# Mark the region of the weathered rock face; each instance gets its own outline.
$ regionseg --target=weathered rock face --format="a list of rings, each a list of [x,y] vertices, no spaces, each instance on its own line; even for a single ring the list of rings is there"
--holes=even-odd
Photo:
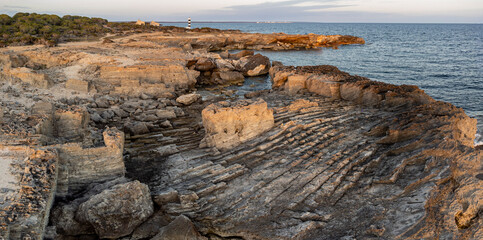
[[[86,109],[82,108],[75,108],[68,110],[60,110],[60,109],[55,112],[55,120],[56,136],[64,138],[71,140],[78,140],[82,139],[86,130],[87,125],[90,118],[88,113],[87,113]]]
[[[380,82],[372,81],[366,78],[357,76],[353,76],[340,70],[333,66],[324,65],[322,66],[307,66],[303,67],[281,66],[273,67],[270,71],[273,82],[272,86],[275,88],[282,88],[290,94],[295,94],[303,89],[321,96],[335,100],[339,99],[348,100],[360,104],[371,106],[382,106],[386,107],[407,106],[414,106],[433,102],[435,101],[416,86],[411,86],[407,85],[397,86]]]
[[[268,109],[265,101],[261,100],[255,101],[248,100],[246,101],[242,101],[232,104],[225,102],[210,105],[202,111],[203,124],[206,131],[206,135],[201,144],[211,147],[215,147],[219,149],[229,149],[241,143],[251,139],[264,132],[272,128],[274,124],[273,114],[272,110]]]
[[[1,77],[10,81],[10,82],[19,81],[30,84],[34,87],[42,88],[46,89],[52,86],[52,82],[49,77],[45,74],[41,73],[37,73],[31,69],[23,67],[19,67],[21,68],[4,69],[3,76]]]
[[[114,86],[130,87],[133,88],[151,89],[151,91],[157,91],[161,94],[171,87],[177,90],[186,90],[192,88],[196,82],[196,78],[199,74],[199,72],[193,70],[189,70],[182,66],[178,65],[163,66],[153,65],[140,65],[138,66],[119,67],[115,66],[104,66],[100,68],[100,79]],[[158,88],[163,84],[165,85],[161,88]],[[120,89],[116,91],[121,91]]]
[[[124,145],[124,134],[118,130],[114,129],[107,129],[104,133],[104,137],[105,147],[89,148],[83,148],[81,144],[77,143],[64,144],[58,147],[60,162],[61,166],[59,170],[58,188],[56,193],[58,197],[64,197],[73,195],[86,189],[86,187],[93,183],[101,183],[124,176],[125,170],[122,154]]]
[[[153,205],[147,185],[143,184],[137,181],[116,185],[92,197],[88,200],[80,205],[75,217],[81,221],[90,223],[94,228],[99,237],[113,239],[128,235],[138,226],[153,214]]]

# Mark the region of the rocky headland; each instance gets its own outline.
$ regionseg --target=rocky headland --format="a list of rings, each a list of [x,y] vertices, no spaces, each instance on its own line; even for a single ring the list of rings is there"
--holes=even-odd
[[[96,42],[68,43],[49,48],[35,45],[0,49],[0,239],[361,239],[482,239],[482,150],[474,147],[476,120],[467,116],[463,110],[448,103],[436,101],[415,86],[396,86],[345,73],[333,66],[285,66],[253,51],[260,50],[298,50],[364,43],[363,39],[354,36],[255,34],[209,29],[186,30],[179,28],[168,28],[160,32],[109,38]],[[273,88],[240,95],[224,87],[243,84],[246,78],[269,74]]]

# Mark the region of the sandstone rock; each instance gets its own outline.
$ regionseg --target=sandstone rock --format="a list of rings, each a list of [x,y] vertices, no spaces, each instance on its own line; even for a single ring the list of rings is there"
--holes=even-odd
[[[231,71],[235,70],[235,67],[233,65],[232,61],[231,61],[224,59],[215,59],[216,67],[218,69],[224,69],[230,71]]]
[[[239,60],[236,63],[236,70],[243,73],[246,76],[256,76],[260,75],[267,74],[271,65],[269,58],[260,54],[255,54],[257,55],[243,57]],[[252,75],[247,75],[250,70]]]
[[[86,81],[75,79],[68,79],[66,82],[65,86],[68,90],[69,89],[81,92],[88,92],[89,90],[89,83]]]
[[[21,55],[11,54],[0,54],[0,66],[3,66],[3,68],[17,68],[24,67],[28,60],[25,56]]]
[[[301,90],[301,89],[305,89],[306,85],[305,84],[307,77],[303,75],[290,75],[292,76],[288,76],[287,81],[284,86],[285,90],[290,94],[295,94]]]
[[[267,66],[262,64],[263,65],[260,65],[251,70],[249,70],[247,71],[247,75],[253,77],[253,76],[257,76],[265,74],[267,74],[268,70],[267,72],[268,67]]]
[[[243,50],[235,54],[229,54],[229,58],[237,60],[241,58],[246,56],[250,56],[254,55],[254,51],[250,50]]]
[[[90,118],[88,113],[85,108],[73,108],[70,110],[64,110],[60,109],[55,112],[55,124],[56,128],[57,136],[72,140],[81,139],[84,135],[88,122]]]
[[[93,184],[106,182],[124,176],[125,172],[125,168],[123,159],[124,133],[114,128],[108,128],[103,132],[104,146],[89,148],[84,148],[81,143],[74,143],[64,144],[57,147],[59,154],[59,161],[61,164],[58,175],[56,197],[65,197],[74,195],[85,190],[89,185]]]
[[[205,127],[206,133],[205,137],[202,141],[201,146],[215,147],[224,150],[229,149],[243,142],[247,141],[264,132],[270,129],[274,125],[273,111],[267,108],[267,103],[261,99],[257,101],[245,100],[247,101],[240,101],[232,104],[226,103],[211,104],[202,111],[203,126]]]
[[[219,75],[222,80],[223,80],[222,83],[235,83],[244,82],[245,78],[240,72],[234,71],[227,71],[225,72],[219,72]]]
[[[197,80],[196,79],[199,75],[199,71],[190,70],[181,65],[169,65],[165,66],[151,65],[137,65],[133,66],[122,67],[112,66],[104,66],[100,67],[100,80],[115,86],[121,86],[125,80],[130,83],[123,87],[128,89],[133,80],[139,81],[140,87],[144,89],[149,89],[149,84],[165,84],[177,90],[188,90],[194,86]],[[145,88],[142,84],[148,84]],[[161,85],[153,85],[150,87],[159,86]]]
[[[46,89],[52,86],[53,84],[49,77],[45,74],[41,73],[37,73],[29,68],[21,67],[22,68],[5,69],[4,71],[6,75],[12,77],[13,79],[17,79],[21,81],[29,84],[35,87],[42,88]]]
[[[317,76],[312,76],[307,79],[306,84],[306,88],[307,88],[309,92],[315,93],[321,96],[329,98],[336,100],[341,98],[340,87],[340,83],[336,81],[326,75],[315,75]]]
[[[181,96],[176,99],[176,102],[180,103],[184,105],[191,105],[193,103],[197,101],[201,98],[201,95],[197,94],[186,94]]]
[[[362,88],[354,83],[345,83],[341,85],[340,90],[341,97],[342,99],[356,102],[361,101],[362,95]]]
[[[199,71],[209,71],[215,68],[216,68],[216,64],[211,59],[207,58],[199,58],[195,65],[195,69]]]
[[[220,53],[220,57],[225,59],[228,58],[229,58],[230,54],[228,50],[226,50]]]
[[[284,66],[282,62],[278,61],[272,61],[272,67],[283,66]]]
[[[0,105],[0,123],[4,122],[3,121],[4,111],[3,113],[3,109]]]
[[[173,221],[166,226],[162,228],[158,234],[151,239],[155,240],[204,240],[207,238],[202,237],[196,229],[190,219],[183,215],[180,215]]]
[[[311,102],[304,99],[297,99],[288,106],[288,110],[291,111],[299,111],[302,109],[313,107],[317,107],[319,106],[317,102]]]
[[[90,223],[95,229],[100,238],[119,238],[130,234],[138,226],[153,214],[153,205],[147,185],[143,184],[137,181],[116,185],[92,197],[88,200],[80,205],[75,217],[84,222]]]

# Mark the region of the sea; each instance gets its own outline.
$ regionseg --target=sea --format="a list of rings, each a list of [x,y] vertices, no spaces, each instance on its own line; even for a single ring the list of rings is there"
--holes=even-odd
[[[333,65],[351,74],[367,77],[373,80],[399,85],[403,84],[416,85],[436,100],[449,102],[458,107],[463,108],[469,116],[477,119],[478,130],[474,144],[483,144],[483,24],[404,24],[364,23],[304,23],[300,22],[288,23],[202,23],[192,22],[192,28],[208,27],[222,29],[235,29],[251,33],[270,33],[305,34],[312,33],[316,34],[333,35],[337,34],[358,36],[365,39],[366,44],[342,46],[338,49],[326,48],[318,50],[284,51],[258,51],[263,55],[287,65],[301,66],[306,65]],[[188,23],[161,23],[166,26],[173,26],[186,27]],[[254,86],[259,79],[252,79],[247,86]]]

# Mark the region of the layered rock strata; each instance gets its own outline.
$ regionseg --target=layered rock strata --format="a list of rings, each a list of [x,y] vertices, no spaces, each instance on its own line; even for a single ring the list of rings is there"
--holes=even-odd
[[[481,168],[482,152],[472,146],[477,124],[461,110],[447,103],[435,101],[415,86],[395,86],[344,73],[332,66],[290,67],[275,63],[251,51],[213,53],[209,51],[232,49],[301,49],[361,42],[359,38],[338,36],[267,34],[249,34],[232,31],[197,30],[189,31],[173,28],[168,32],[115,38],[109,43],[79,43],[46,49],[37,46],[2,49],[0,57],[1,78],[0,85],[0,156],[2,176],[0,198],[0,236],[6,239],[98,239],[174,239],[186,237],[194,239],[350,239],[354,238],[407,239],[441,238],[446,239],[481,239]],[[271,74],[274,89],[244,94],[252,100],[239,100],[240,96],[224,97],[205,89],[195,94],[187,94],[199,85],[239,83],[247,76],[263,74]],[[49,82],[46,90],[38,82],[42,73]],[[13,76],[17,72],[29,74]]]

